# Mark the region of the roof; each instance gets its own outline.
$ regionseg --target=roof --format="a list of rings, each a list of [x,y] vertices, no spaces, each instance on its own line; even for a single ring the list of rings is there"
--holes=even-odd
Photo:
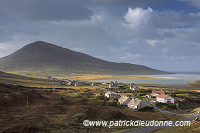
[[[157,98],[165,98],[169,97],[169,95],[158,95]]]
[[[164,93],[164,91],[162,91],[152,90],[152,93]]]
[[[111,94],[111,92],[107,91],[109,92],[104,93],[107,94]]]
[[[136,100],[135,105],[134,103],[135,106],[140,104],[142,101],[143,100]]]
[[[135,103],[135,99],[133,99],[127,104],[129,105],[133,105]]]
[[[129,97],[125,96],[121,96],[118,100],[125,102]]]
[[[142,102],[142,100],[134,99],[132,99],[128,104],[128,105],[132,105],[136,106]]]

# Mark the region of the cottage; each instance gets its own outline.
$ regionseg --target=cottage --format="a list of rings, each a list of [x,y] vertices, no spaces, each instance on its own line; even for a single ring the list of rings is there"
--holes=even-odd
[[[161,90],[161,91],[156,90],[152,90],[151,96],[154,97],[155,97],[159,95],[165,95],[165,92]]]
[[[52,81],[57,81],[57,78],[51,78]]]
[[[105,97],[115,99],[120,99],[118,98],[122,96],[121,95],[114,93],[110,92],[106,92],[105,95]]]
[[[82,86],[84,85],[80,82],[78,82],[74,84],[76,85],[74,86]]]
[[[174,103],[174,98],[168,95],[158,95],[156,98],[157,103],[158,102],[167,103]]]
[[[145,98],[152,98],[151,94],[147,94],[146,96],[145,94]]]
[[[66,85],[68,83],[65,81],[61,81],[57,84],[60,85]]]
[[[118,88],[118,84],[119,85],[117,81],[113,82],[112,80],[109,85],[109,88]]]
[[[125,96],[121,96],[118,100],[119,103],[123,105],[128,105],[128,104],[131,100],[129,97]]]
[[[117,87],[122,88],[124,87],[124,84],[123,83],[119,83],[117,86]]]
[[[134,86],[130,86],[130,90],[134,91],[135,90],[142,90],[138,87]]]
[[[51,79],[51,76],[47,76],[47,77],[44,78],[46,79]]]
[[[143,107],[143,101],[141,100],[136,99],[132,99],[128,104],[127,106],[132,109],[141,109],[139,108]]]

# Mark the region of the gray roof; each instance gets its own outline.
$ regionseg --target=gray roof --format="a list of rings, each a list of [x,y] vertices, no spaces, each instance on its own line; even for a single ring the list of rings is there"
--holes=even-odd
[[[126,96],[122,96],[117,100],[125,102],[129,97]]]
[[[128,105],[132,105],[136,106],[140,104],[142,101],[143,100],[133,99],[128,103]]]

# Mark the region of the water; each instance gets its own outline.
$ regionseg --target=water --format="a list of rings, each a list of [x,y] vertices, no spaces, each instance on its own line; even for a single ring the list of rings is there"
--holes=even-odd
[[[186,83],[193,81],[200,80],[200,73],[182,73],[180,74],[161,75],[146,75],[144,76],[151,77],[159,77],[163,79],[120,79],[104,80],[93,80],[93,82],[104,82],[117,81],[123,83],[143,83],[156,84],[160,84],[170,86],[186,86]]]

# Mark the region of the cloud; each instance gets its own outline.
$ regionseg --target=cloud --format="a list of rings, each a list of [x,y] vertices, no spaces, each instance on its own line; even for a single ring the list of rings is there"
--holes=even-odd
[[[126,1],[122,0],[111,0],[107,1],[95,0],[87,0],[83,1],[79,0],[71,0],[67,1],[61,0],[50,0],[48,5],[46,2],[37,0],[21,0],[17,1],[3,0],[0,3],[0,56],[4,56],[11,53],[25,45],[34,41],[41,40],[56,44],[56,45],[86,53],[95,57],[110,61],[133,63],[136,63],[149,66],[155,68],[166,70],[174,68],[186,69],[193,64],[195,66],[200,65],[200,51],[200,36],[200,12],[187,12],[174,9],[175,10],[164,10],[163,7],[155,8],[157,3],[146,5],[147,0],[144,2],[140,0],[130,0]],[[174,62],[176,62],[176,66],[173,66]],[[4,47],[7,45],[12,47]],[[51,10],[56,7],[56,10]],[[160,4],[164,2],[161,0]]]
[[[48,3],[47,1],[35,0],[21,0],[17,1],[9,0],[1,0],[0,2],[0,6],[1,10],[9,15],[15,16],[21,19],[30,20],[48,20],[53,21],[51,20],[57,21],[66,20],[70,21],[77,20],[91,19],[90,18],[92,15],[92,11],[88,8],[86,7],[87,3],[80,0],[69,0],[65,1],[61,0],[48,0]]]
[[[153,11],[149,6],[148,9],[144,10],[146,9],[139,8],[131,9],[133,8],[128,8],[128,12],[126,13],[124,17],[127,23],[129,23],[133,28],[146,26],[148,23],[149,25],[149,23],[151,16],[151,15]]]
[[[142,55],[137,53],[133,54],[134,53],[125,53],[124,55],[120,57],[120,59],[125,60],[129,60],[132,59],[130,60],[135,60],[141,57],[142,57]]]
[[[198,0],[180,0],[178,1],[185,2],[196,7],[200,8],[200,1]]]
[[[155,45],[159,45],[165,42],[163,41],[165,40],[147,40],[147,44],[148,43],[153,47],[157,46]]]

